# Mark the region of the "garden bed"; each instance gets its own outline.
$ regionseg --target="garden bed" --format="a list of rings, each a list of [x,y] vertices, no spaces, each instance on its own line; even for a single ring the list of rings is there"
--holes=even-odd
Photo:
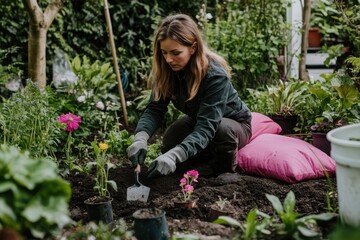
[[[171,175],[152,179],[146,178],[146,167],[143,167],[142,172],[139,177],[142,184],[151,188],[148,202],[130,202],[126,200],[126,188],[134,184],[134,174],[132,166],[122,166],[110,172],[109,178],[116,181],[118,188],[118,192],[110,191],[113,198],[112,206],[114,213],[114,220],[124,219],[131,231],[133,224],[133,213],[140,208],[155,207],[165,210],[170,234],[185,233],[191,233],[200,236],[200,239],[230,239],[240,231],[236,228],[212,223],[208,221],[209,206],[221,198],[230,200],[236,211],[233,217],[243,223],[247,214],[254,208],[273,216],[274,211],[270,202],[266,197],[265,193],[277,196],[282,203],[289,190],[294,192],[296,199],[296,212],[306,215],[326,212],[327,205],[326,194],[330,189],[326,179],[315,179],[293,184],[289,184],[275,180],[247,175],[241,173],[204,178],[200,176],[195,188],[194,195],[199,198],[197,208],[188,210],[174,208],[171,200],[180,193],[179,181],[184,172],[180,170]],[[92,189],[94,183],[91,175],[72,172],[67,178],[72,188],[72,196],[70,204],[71,217],[77,221],[88,222],[84,201],[95,194]],[[328,234],[334,227],[333,223],[327,223],[321,226],[322,234]],[[336,189],[336,181],[334,177],[329,179]],[[267,239],[280,239],[270,235]]]

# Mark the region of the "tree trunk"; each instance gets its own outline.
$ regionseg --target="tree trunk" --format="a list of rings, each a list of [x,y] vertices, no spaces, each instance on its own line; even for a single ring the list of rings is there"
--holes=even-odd
[[[302,80],[308,80],[308,74],[306,68],[306,62],[308,47],[308,34],[310,22],[311,6],[311,0],[304,0],[303,15],[302,39],[301,44],[301,51],[299,65],[299,78]]]
[[[29,28],[28,51],[28,76],[32,81],[37,83],[40,88],[45,88],[46,84],[46,38],[47,32],[56,15],[61,9],[66,1],[67,0],[52,0],[47,7],[43,13],[42,9],[39,6],[37,0],[22,0],[26,10],[29,16]]]

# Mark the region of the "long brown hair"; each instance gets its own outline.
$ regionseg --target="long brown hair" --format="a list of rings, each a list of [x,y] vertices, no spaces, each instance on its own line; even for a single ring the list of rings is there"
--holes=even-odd
[[[203,40],[200,32],[195,22],[188,15],[182,14],[177,14],[165,17],[160,24],[155,34],[153,49],[154,56],[153,57],[151,76],[153,82],[153,88],[154,98],[156,101],[161,98],[165,99],[171,96],[174,89],[174,84],[175,72],[170,67],[163,56],[160,47],[160,42],[166,39],[172,39],[185,46],[190,47],[196,42],[197,43],[195,52],[191,57],[186,67],[185,76],[186,81],[188,81],[188,100],[194,98],[198,91],[202,80],[207,72],[209,64],[209,60],[214,60],[223,66],[229,78],[231,73],[231,69],[227,63],[222,57],[208,49]]]

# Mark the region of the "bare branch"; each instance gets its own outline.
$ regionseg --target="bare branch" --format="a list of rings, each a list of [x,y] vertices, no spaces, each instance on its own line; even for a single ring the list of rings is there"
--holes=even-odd
[[[47,7],[45,10],[44,18],[45,20],[45,24],[49,27],[55,18],[57,14],[62,8],[67,0],[53,0]]]

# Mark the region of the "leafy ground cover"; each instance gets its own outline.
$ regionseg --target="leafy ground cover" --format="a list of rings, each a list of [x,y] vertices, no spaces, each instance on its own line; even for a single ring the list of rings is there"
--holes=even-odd
[[[219,197],[229,200],[236,210],[232,217],[238,221],[243,223],[251,210],[256,208],[263,213],[274,215],[274,210],[271,202],[267,199],[266,194],[270,194],[278,197],[282,203],[290,190],[295,194],[296,204],[294,211],[303,215],[317,214],[326,212],[328,207],[327,194],[330,190],[326,179],[317,179],[291,184],[286,183],[271,179],[247,175],[240,172],[235,174],[224,174],[217,177],[204,177],[200,176],[194,190],[194,196],[199,197],[197,209],[179,209],[174,207],[172,199],[180,193],[179,181],[185,171],[180,168],[172,175],[151,179],[146,178],[146,167],[142,168],[142,173],[138,176],[141,183],[151,188],[148,202],[130,202],[126,200],[126,188],[134,184],[133,167],[124,165],[110,171],[109,179],[116,181],[118,188],[117,192],[110,190],[113,201],[114,220],[124,219],[130,231],[133,226],[133,219],[132,215],[137,209],[152,207],[160,208],[165,210],[170,234],[174,236],[181,234],[191,234],[197,236],[201,239],[231,239],[240,233],[240,229],[233,226],[216,224],[209,221],[208,217],[209,211],[209,206],[219,200]],[[71,172],[66,179],[71,183],[72,193],[70,204],[71,217],[77,221],[88,222],[84,200],[93,195],[93,176],[87,174]],[[318,222],[318,230],[323,235],[315,239],[326,239],[326,235],[335,229],[336,219],[329,222]],[[280,239],[279,235],[270,234],[263,239]],[[336,181],[334,177],[329,179],[335,189]],[[282,239],[292,239],[287,236]]]

